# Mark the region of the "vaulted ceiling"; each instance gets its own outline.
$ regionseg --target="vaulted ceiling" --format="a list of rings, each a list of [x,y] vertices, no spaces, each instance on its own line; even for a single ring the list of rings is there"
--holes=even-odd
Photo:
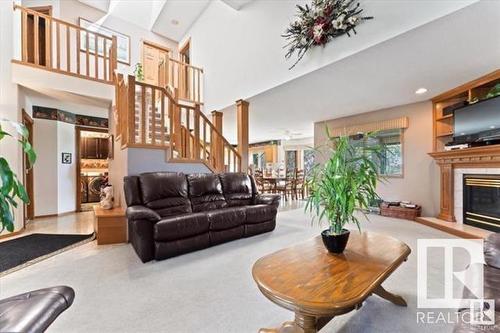
[[[147,30],[150,30],[160,35],[176,41],[180,40],[191,26],[206,8],[212,0],[144,0],[138,1],[116,0],[79,0],[80,2],[131,23]],[[254,0],[220,0],[234,10],[239,10],[245,5]]]

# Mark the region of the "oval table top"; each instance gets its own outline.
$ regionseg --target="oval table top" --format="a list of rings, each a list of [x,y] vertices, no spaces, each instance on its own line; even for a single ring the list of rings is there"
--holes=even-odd
[[[411,251],[408,245],[392,237],[370,232],[351,231],[348,244],[343,254],[338,255],[330,254],[324,246],[320,236],[281,250],[261,258],[254,265],[252,271],[253,277],[262,293],[273,302],[292,311],[319,316],[346,313],[361,303],[407,258]]]

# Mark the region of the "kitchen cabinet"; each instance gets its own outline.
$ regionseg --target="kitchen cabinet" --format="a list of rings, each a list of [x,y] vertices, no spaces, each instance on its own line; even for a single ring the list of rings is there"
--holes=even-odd
[[[108,138],[85,137],[81,139],[80,149],[81,159],[108,159],[109,147]]]

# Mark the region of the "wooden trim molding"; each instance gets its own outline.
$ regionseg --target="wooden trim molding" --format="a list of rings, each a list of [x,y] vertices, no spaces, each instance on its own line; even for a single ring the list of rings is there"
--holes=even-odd
[[[364,124],[346,127],[342,127],[330,129],[330,135],[335,137],[347,135],[354,135],[360,133],[364,133],[380,131],[396,129],[405,129],[409,127],[409,117],[402,117],[400,118],[386,120]]]

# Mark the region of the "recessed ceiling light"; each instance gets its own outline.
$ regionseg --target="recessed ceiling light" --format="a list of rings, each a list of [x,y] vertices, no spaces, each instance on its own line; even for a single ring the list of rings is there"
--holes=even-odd
[[[179,21],[174,19],[172,19],[171,22],[172,25],[179,25]]]
[[[423,94],[427,92],[428,90],[425,88],[420,88],[416,90],[415,93],[418,94]]]

